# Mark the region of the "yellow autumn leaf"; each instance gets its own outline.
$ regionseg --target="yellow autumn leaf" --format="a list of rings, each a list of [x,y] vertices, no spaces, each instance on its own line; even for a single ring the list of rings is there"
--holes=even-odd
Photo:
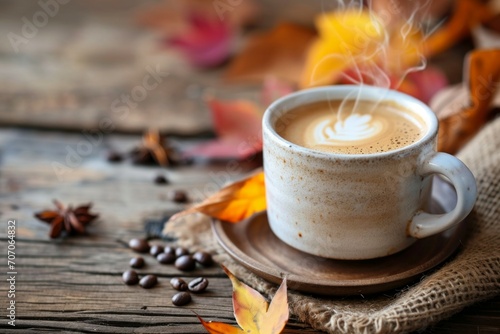
[[[269,305],[262,295],[252,288],[241,282],[226,268],[222,267],[232,282],[233,288],[233,307],[236,320],[241,329],[219,322],[206,322],[199,317],[202,324],[209,333],[214,334],[224,333],[229,334],[235,333],[260,334],[277,334],[281,332],[288,321],[289,316],[286,277],[277,291]]]
[[[319,32],[319,37],[309,49],[301,83],[301,87],[329,84],[338,80],[340,74],[354,63],[367,62],[373,61],[373,56],[377,49],[377,46],[384,40],[385,32],[382,25],[374,15],[366,11],[351,10],[320,14],[316,20],[316,26]]]
[[[359,8],[320,14],[315,23],[320,36],[313,43],[308,51],[307,58],[301,81],[301,87],[305,87],[338,83],[344,72],[352,68],[362,72],[366,69],[368,73],[384,72],[390,77],[403,79],[407,72],[422,69],[425,65],[425,59],[442,52],[470,34],[472,28],[493,19],[496,13],[488,3],[475,0],[457,0],[451,16],[444,25],[428,36],[421,31],[419,23],[414,21],[414,17],[401,17],[399,21],[390,22],[386,25],[375,13]]]
[[[266,209],[265,187],[264,180],[264,174],[261,170],[244,179],[228,185],[224,187],[219,191],[206,199],[202,202],[192,207],[173,216],[170,220],[174,220],[181,216],[192,213],[199,212],[220,220],[236,223],[256,213]]]

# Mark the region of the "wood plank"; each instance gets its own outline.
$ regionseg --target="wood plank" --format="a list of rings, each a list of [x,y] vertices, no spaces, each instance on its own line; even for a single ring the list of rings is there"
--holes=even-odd
[[[192,312],[198,313],[207,320],[223,321],[234,325],[230,282],[219,268],[215,267],[184,273],[169,265],[159,265],[150,255],[144,255],[148,265],[139,272],[158,274],[160,284],[149,291],[136,286],[126,286],[121,281],[121,273],[127,269],[129,259],[136,254],[125,246],[131,237],[144,237],[144,218],[158,218],[182,208],[182,206],[168,201],[166,195],[171,189],[187,189],[194,199],[198,199],[221,180],[227,177],[235,178],[253,166],[242,164],[239,173],[229,173],[226,165],[197,165],[168,170],[133,166],[128,162],[112,165],[105,161],[106,152],[110,147],[125,151],[140,140],[139,136],[111,136],[93,149],[92,153],[60,181],[50,165],[54,161],[63,162],[67,145],[74,147],[83,139],[80,134],[0,129],[0,221],[17,218],[16,264],[18,269],[16,299],[17,314],[16,333],[40,332],[85,333],[90,332],[113,333],[206,333]],[[101,214],[99,221],[92,225],[87,236],[52,240],[47,237],[48,225],[33,219],[33,212],[51,207],[51,198],[58,198],[67,203],[86,202],[91,199],[95,201],[95,211]],[[492,333],[500,327],[500,297],[493,300],[475,305],[430,329],[424,333]],[[191,304],[182,308],[171,305],[170,299],[174,292],[168,282],[171,277],[178,276],[188,279],[202,275],[209,278],[210,286],[206,293],[194,296]],[[318,333],[308,326],[292,318],[283,333]],[[158,172],[166,173],[171,180],[171,185],[156,186],[152,180]],[[0,253],[6,254],[6,229],[0,230]],[[9,332],[12,328],[2,320],[0,330]],[[7,286],[3,283],[0,287],[0,296],[7,295]],[[0,269],[7,273],[5,262],[1,262]]]

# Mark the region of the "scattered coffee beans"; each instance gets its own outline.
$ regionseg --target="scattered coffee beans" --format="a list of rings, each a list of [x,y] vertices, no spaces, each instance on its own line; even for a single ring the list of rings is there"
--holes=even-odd
[[[161,253],[156,256],[157,261],[162,264],[171,264],[175,262],[176,260],[176,258],[174,254],[170,253]]]
[[[145,263],[144,259],[141,257],[135,257],[131,259],[129,263],[130,267],[135,268],[140,268],[144,267]]]
[[[189,255],[183,255],[176,259],[175,263],[175,267],[178,269],[182,271],[191,271],[195,269],[196,265],[196,263],[193,258]]]
[[[188,289],[188,285],[183,279],[179,278],[172,278],[170,281],[171,286],[176,290],[180,291],[184,291]]]
[[[171,200],[177,203],[184,203],[188,202],[188,198],[186,192],[182,190],[174,190],[170,195]]]
[[[179,292],[172,297],[172,303],[177,306],[182,306],[188,304],[191,300],[191,295],[187,292]]]
[[[163,253],[164,249],[163,246],[157,245],[152,245],[149,250],[150,254],[156,257],[158,254]]]
[[[199,277],[189,282],[188,287],[189,290],[194,293],[199,293],[205,291],[208,286],[209,282],[206,278],[202,277]]]
[[[213,264],[213,260],[211,254],[204,252],[200,251],[193,254],[193,259],[200,264],[205,267],[209,267],[210,266]]]
[[[154,287],[157,283],[158,281],[156,276],[154,275],[147,275],[143,277],[142,277],[139,282],[139,285],[144,288],[147,289]]]
[[[133,270],[128,270],[122,274],[122,279],[126,285],[134,285],[138,283],[139,281],[138,273]]]
[[[181,247],[179,247],[175,249],[175,253],[176,257],[180,257],[184,255],[189,255],[189,251],[185,248]]]
[[[135,251],[140,253],[144,253],[148,252],[150,248],[149,243],[145,240],[144,239],[134,238],[129,241],[129,247]]]

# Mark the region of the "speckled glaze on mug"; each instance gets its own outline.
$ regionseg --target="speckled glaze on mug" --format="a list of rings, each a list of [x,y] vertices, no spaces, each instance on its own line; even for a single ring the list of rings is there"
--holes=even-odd
[[[266,110],[263,121],[264,163],[268,219],[272,230],[282,241],[299,250],[319,256],[338,259],[368,259],[390,255],[411,245],[416,239],[438,233],[453,226],[465,218],[472,209],[476,198],[476,186],[474,177],[465,165],[453,156],[435,151],[438,123],[436,116],[425,104],[407,95],[394,91],[368,86],[329,86],[295,92],[276,101]],[[339,100],[350,96],[357,96],[363,100],[374,101],[392,101],[405,108],[418,112],[427,127],[427,131],[420,140],[402,148],[387,152],[367,154],[341,154],[318,152],[292,143],[279,136],[276,130],[294,120],[287,117],[287,111],[302,105],[330,99]],[[431,174],[442,174],[448,178],[457,191],[458,202],[454,210],[444,215],[429,214],[423,211],[423,206],[430,194]]]

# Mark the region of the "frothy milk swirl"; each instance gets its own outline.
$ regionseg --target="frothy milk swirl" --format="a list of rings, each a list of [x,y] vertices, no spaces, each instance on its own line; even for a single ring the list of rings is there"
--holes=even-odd
[[[366,154],[389,151],[406,146],[418,140],[426,131],[425,125],[415,113],[389,101],[375,104],[370,101],[334,101],[329,100],[317,102],[295,108],[287,113],[281,124],[285,124],[279,132],[281,136],[289,141],[304,147],[325,152],[348,154]]]
[[[384,129],[384,122],[380,119],[373,119],[373,115],[367,114],[363,115],[355,113],[342,120],[323,119],[316,124],[312,125],[313,129],[312,130],[314,143],[310,144],[331,145],[335,145],[352,144],[352,142],[373,138],[379,135]]]

